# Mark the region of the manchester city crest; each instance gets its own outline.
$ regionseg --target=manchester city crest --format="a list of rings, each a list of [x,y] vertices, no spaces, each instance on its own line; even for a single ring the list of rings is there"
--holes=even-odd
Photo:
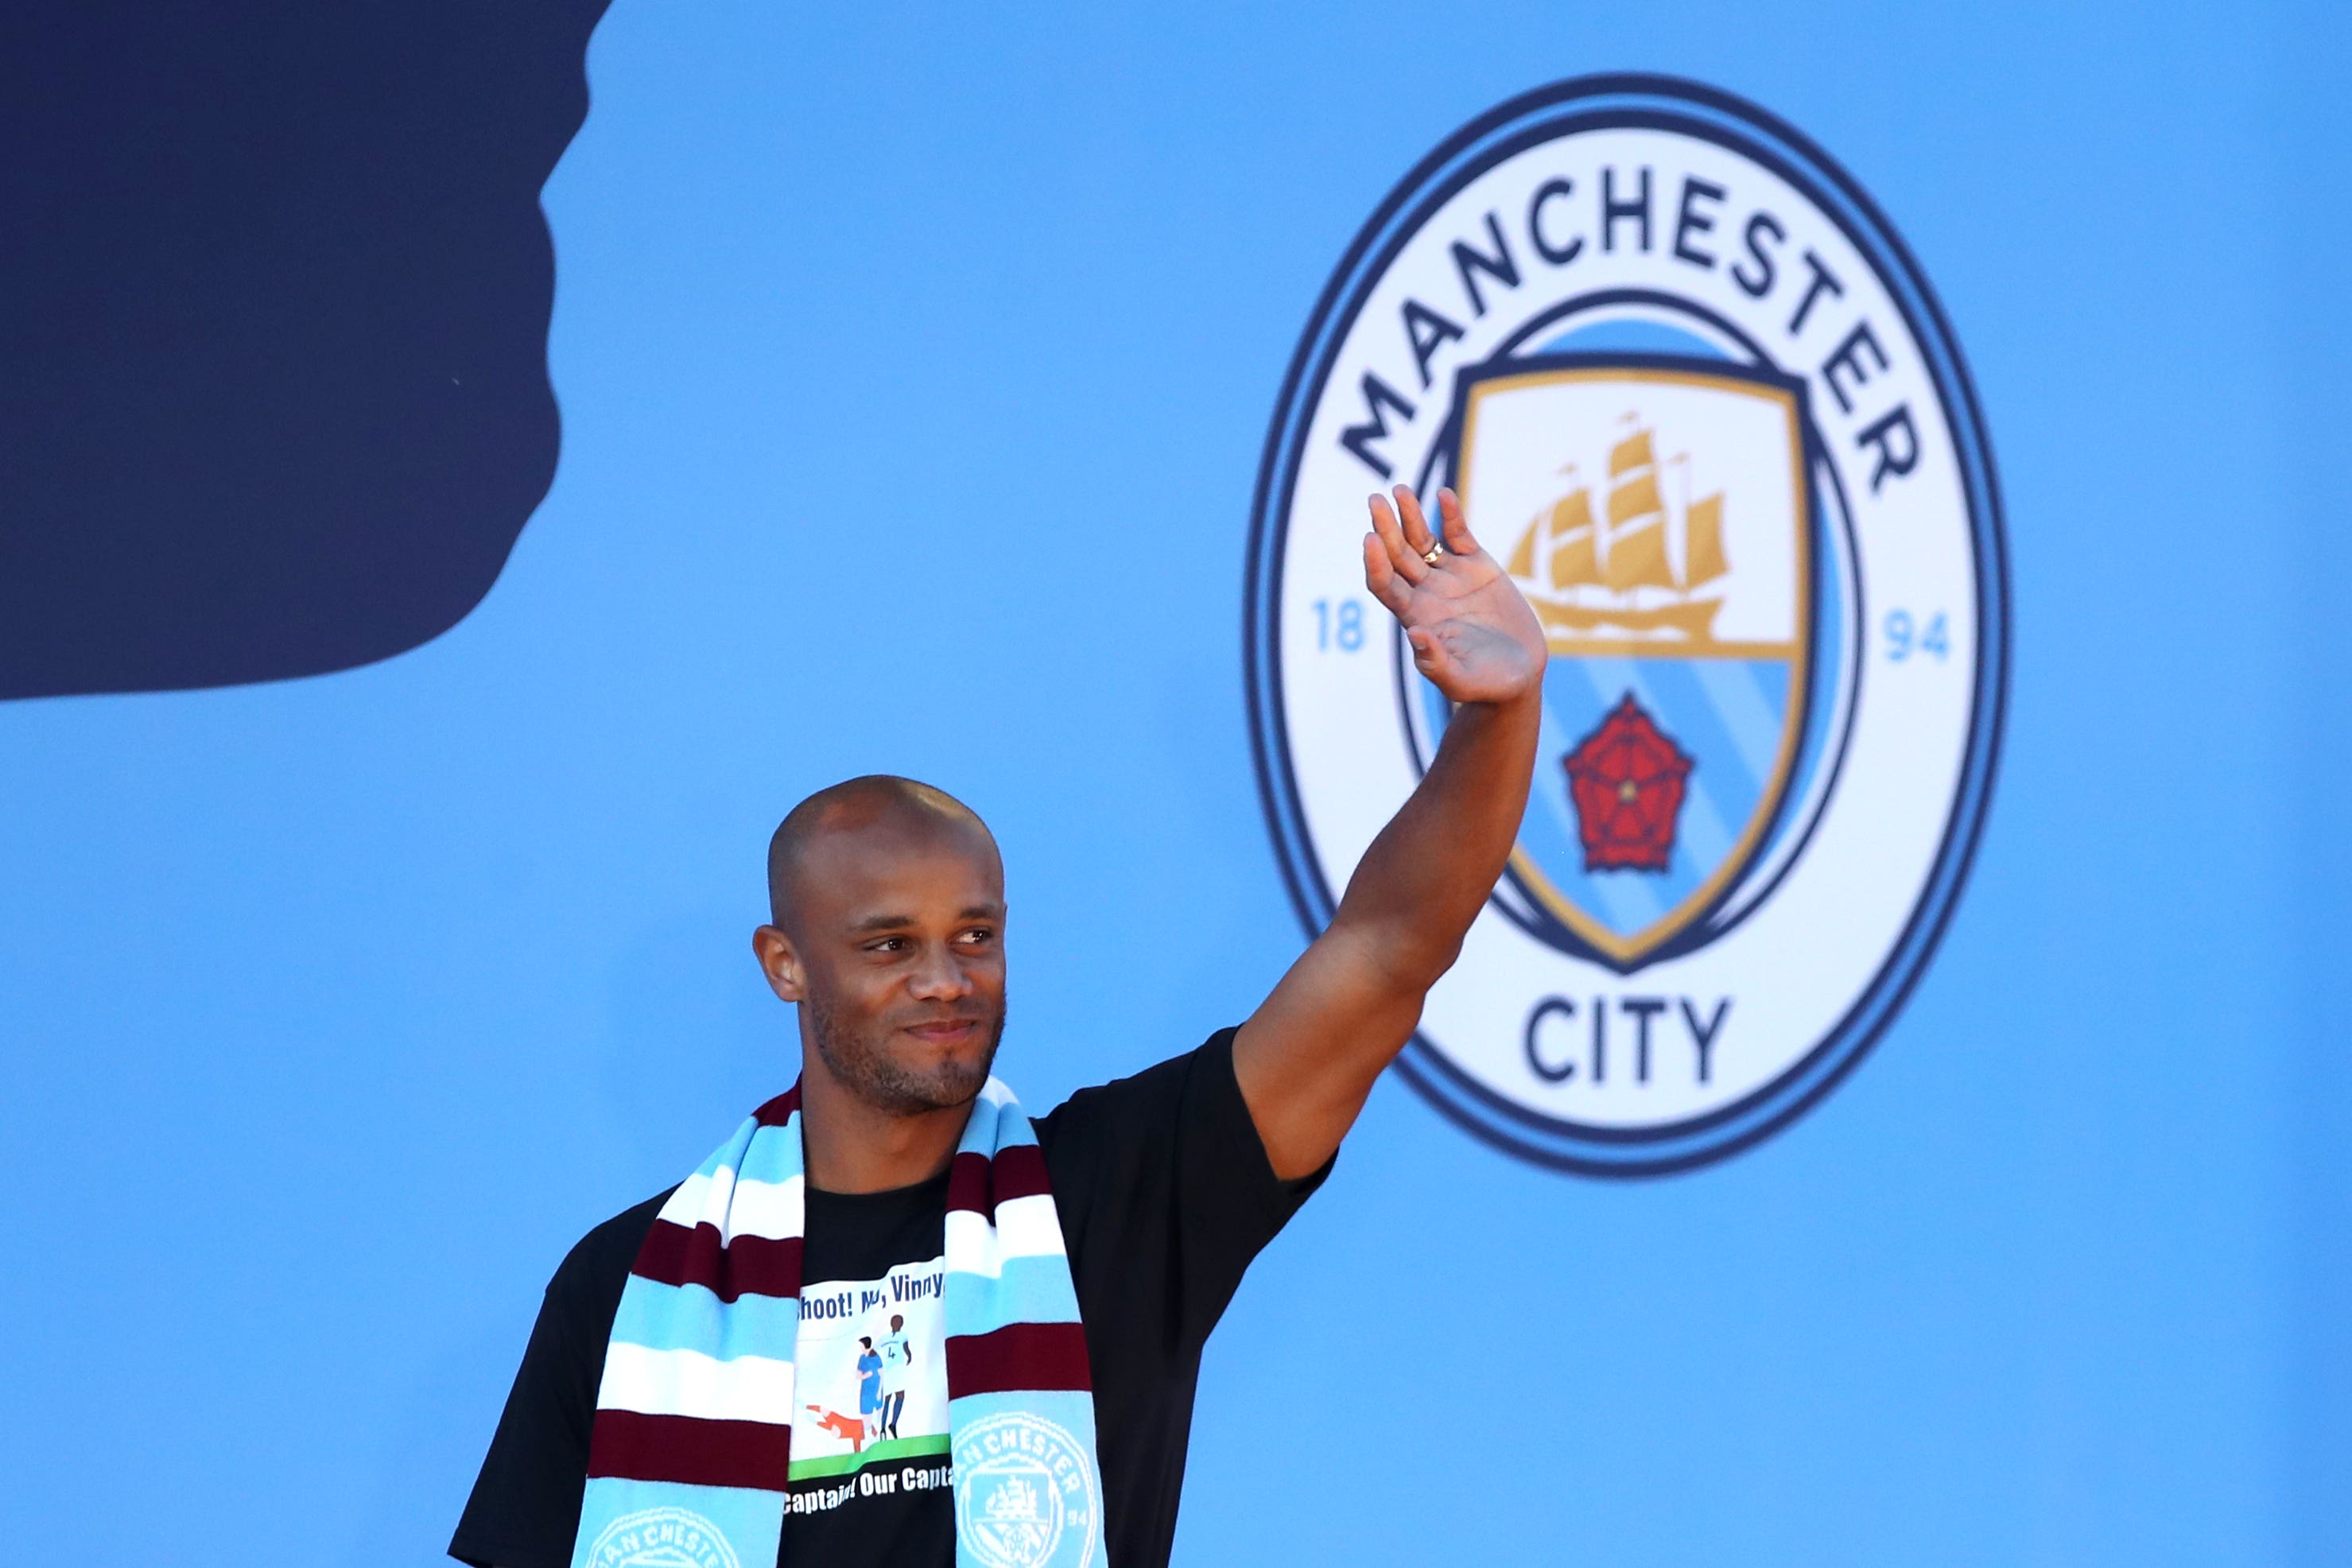
[[[713,1521],[689,1510],[672,1505],[637,1510],[612,1521],[580,1557],[586,1568],[740,1568],[740,1559],[722,1531]]]
[[[1062,1426],[1025,1411],[1007,1411],[975,1421],[958,1432],[954,1452],[956,1520],[959,1552],[987,1568],[1089,1568],[1098,1531],[1098,1497],[1095,1466],[1085,1447]]]
[[[1269,439],[1253,532],[1247,627],[1254,730],[1268,817],[1300,915],[1319,931],[1355,862],[1435,755],[1451,714],[1354,575],[1363,494],[1389,481],[1450,486],[1544,625],[1550,649],[1538,773],[1509,865],[1399,1067],[1444,1111],[1484,1138],[1541,1163],[1602,1174],[1685,1169],[1753,1143],[1819,1100],[1881,1035],[1931,952],[1964,877],[1992,780],[2006,666],[2005,570],[1991,459],[1958,348],[1916,264],[1853,180],[1795,131],[1727,94],[1668,79],[1609,76],[1539,89],[1465,127],[1392,194],[1350,250],[1299,347]]]

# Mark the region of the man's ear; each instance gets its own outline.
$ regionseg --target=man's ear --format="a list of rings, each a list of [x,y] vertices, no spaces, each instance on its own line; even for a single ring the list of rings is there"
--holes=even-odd
[[[774,925],[761,925],[752,935],[753,951],[772,991],[782,1001],[802,1003],[806,997],[806,979],[800,959],[788,936]]]

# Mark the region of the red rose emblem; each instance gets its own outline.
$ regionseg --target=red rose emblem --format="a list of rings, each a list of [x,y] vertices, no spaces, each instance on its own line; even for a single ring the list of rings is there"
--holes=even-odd
[[[1587,870],[1665,871],[1674,847],[1677,819],[1685,794],[1685,779],[1695,764],[1659,727],[1629,692],[1563,762],[1577,815]]]

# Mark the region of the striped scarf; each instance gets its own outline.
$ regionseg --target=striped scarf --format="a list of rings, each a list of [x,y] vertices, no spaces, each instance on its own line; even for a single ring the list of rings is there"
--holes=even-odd
[[[766,1568],[776,1563],[787,1494],[804,1213],[800,1094],[798,1086],[761,1108],[665,1202],[626,1281],[607,1347],[572,1568]],[[958,1568],[1088,1568],[1103,1560],[1100,1479],[1087,1351],[1059,1221],[1034,1130],[1009,1090],[992,1078],[974,1104],[951,1163],[947,1194],[943,1301]]]

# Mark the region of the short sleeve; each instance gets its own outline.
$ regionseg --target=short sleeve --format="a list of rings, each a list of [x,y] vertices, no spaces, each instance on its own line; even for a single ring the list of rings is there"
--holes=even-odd
[[[1327,1177],[1331,1164],[1292,1183],[1277,1178],[1234,1075],[1232,1029],[1224,1029],[1192,1052],[1107,1086],[1080,1091],[1039,1124],[1085,1312],[1092,1324],[1096,1296],[1125,1324],[1157,1323],[1180,1355],[1204,1343],[1254,1259]]]
[[[575,1247],[551,1279],[490,1447],[448,1550],[449,1555],[478,1568],[569,1568],[582,1505],[596,1395],[611,1327],[629,1271],[666,1193],[600,1226]]]
[[[1247,1265],[1270,1243],[1328,1174],[1332,1162],[1296,1183],[1278,1179],[1239,1086],[1233,1061],[1233,1030],[1222,1031],[1196,1054],[1187,1085],[1180,1131],[1179,1206],[1184,1260],[1184,1328],[1187,1337],[1204,1341],[1242,1282]]]
[[[593,1384],[567,1317],[572,1315],[552,1283],[543,1302],[487,1456],[449,1548],[449,1554],[478,1568],[564,1568],[568,1564],[581,1506],[593,1412]]]

